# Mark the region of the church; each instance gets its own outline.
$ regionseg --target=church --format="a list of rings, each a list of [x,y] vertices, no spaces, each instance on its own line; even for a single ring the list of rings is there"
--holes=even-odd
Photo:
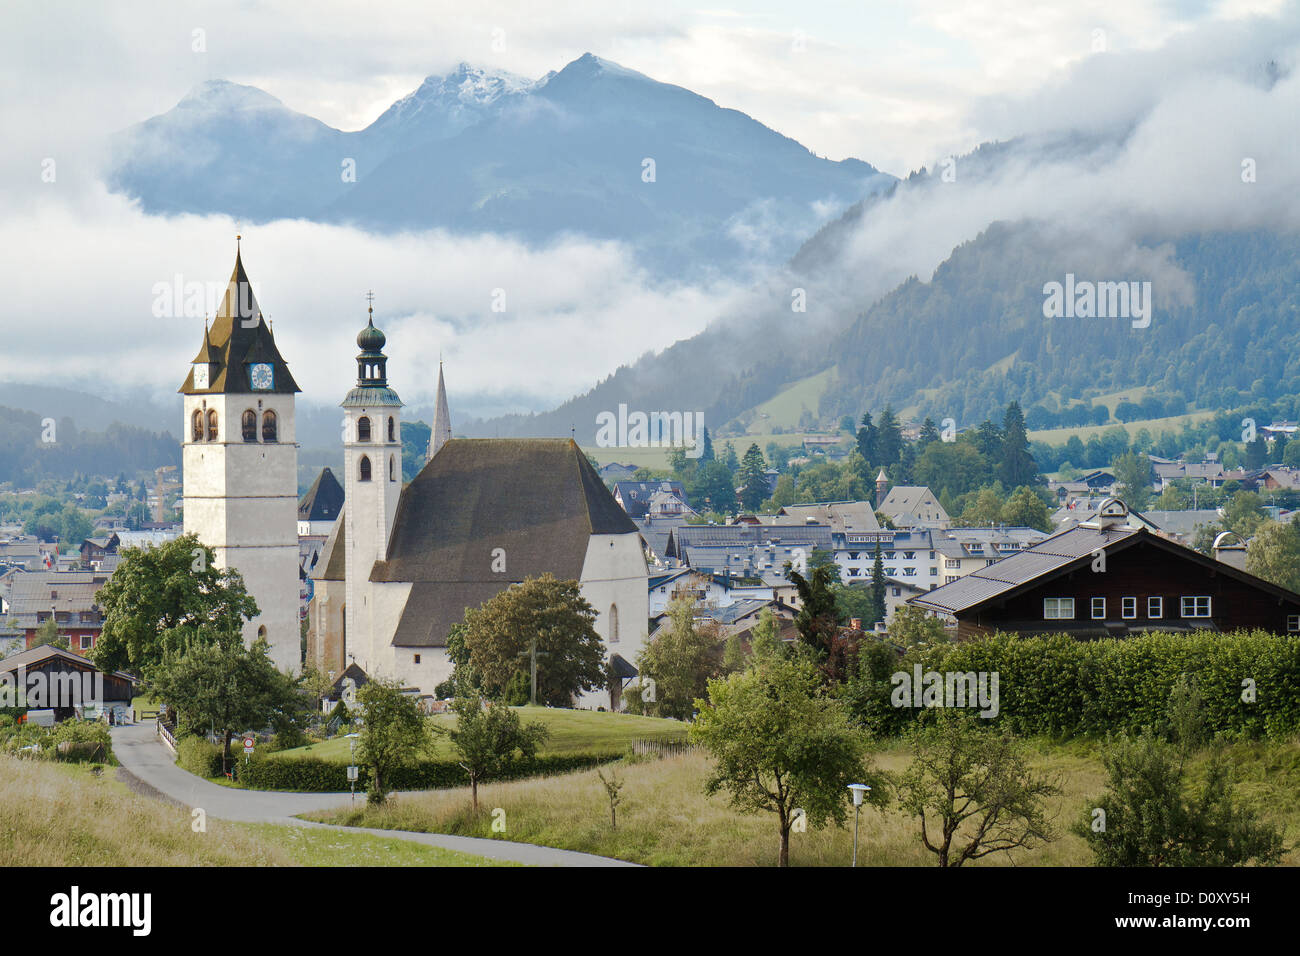
[[[308,658],[322,673],[338,675],[354,663],[371,676],[397,680],[429,696],[453,671],[445,647],[451,627],[463,620],[466,609],[477,607],[511,585],[546,573],[580,582],[581,592],[597,613],[595,625],[617,670],[628,675],[644,643],[648,614],[647,572],[637,528],[603,484],[585,454],[572,439],[452,439],[444,379],[440,363],[434,419],[424,465],[408,486],[402,483],[401,400],[387,380],[386,336],[373,323],[373,307],[366,326],[357,337],[357,382],[343,400],[344,504],[316,564],[308,637]],[[581,707],[617,707],[617,687],[593,690],[574,702]]]

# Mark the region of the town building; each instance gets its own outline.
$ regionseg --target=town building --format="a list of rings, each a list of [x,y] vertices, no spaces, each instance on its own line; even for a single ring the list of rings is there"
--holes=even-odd
[[[1189,632],[1204,629],[1224,631],[1253,627],[1277,633],[1300,633],[1300,596],[1245,572],[1237,566],[1240,548],[1234,544],[1229,550],[1232,560],[1216,560],[1155,533],[1118,499],[1111,499],[1093,518],[1003,560],[910,600],[911,604],[956,621],[958,639],[999,632],[1024,634],[1065,633],[1081,638],[1118,637],[1149,631]]]

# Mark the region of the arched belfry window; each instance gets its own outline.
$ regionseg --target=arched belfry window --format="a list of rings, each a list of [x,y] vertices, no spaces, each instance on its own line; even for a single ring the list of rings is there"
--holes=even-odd
[[[207,433],[206,440],[210,442],[217,441],[218,437],[218,412],[214,409],[209,409],[207,413]]]
[[[249,409],[242,413],[241,420],[241,424],[242,438],[244,442],[256,442],[257,438],[257,417],[255,411]]]
[[[365,482],[370,481],[372,476],[371,462],[368,456],[362,456],[360,460],[359,469],[359,480]]]
[[[203,412],[196,409],[192,415],[192,441],[199,442],[203,440],[204,434],[204,429]]]
[[[389,415],[387,425],[387,439],[389,443],[396,442],[396,431],[395,418]]]
[[[277,415],[273,410],[268,410],[263,413],[262,426],[262,438],[263,442],[277,442],[278,427]]]
[[[357,440],[360,442],[369,442],[371,439],[371,427],[370,418],[363,416],[357,420]]]
[[[609,611],[609,643],[617,643],[619,640],[619,618],[617,604],[612,604]]]
[[[394,455],[390,455],[389,462],[389,481],[397,481],[396,472],[396,460]]]

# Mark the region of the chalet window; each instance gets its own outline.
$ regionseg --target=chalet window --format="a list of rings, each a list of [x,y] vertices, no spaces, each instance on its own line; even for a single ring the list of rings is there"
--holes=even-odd
[[[900,596],[900,589],[895,586],[892,590],[893,596],[897,597]]]
[[[960,567],[960,561],[957,559],[945,559],[945,568],[955,569]]]
[[[1159,619],[1163,617],[1163,598],[1159,596],[1148,597],[1148,610],[1147,617],[1151,619]]]
[[[257,442],[257,416],[255,411],[249,409],[242,413],[241,422],[242,440],[245,442]]]
[[[278,426],[277,417],[275,412],[271,410],[266,410],[263,415],[262,426],[262,441],[272,443],[277,442]]]
[[[371,481],[372,471],[370,459],[366,456],[362,456],[360,460],[359,471],[359,480],[365,482]]]
[[[371,427],[370,418],[363,416],[357,420],[357,442],[369,442],[371,439]]]
[[[1043,611],[1044,619],[1052,620],[1057,619],[1071,619],[1075,618],[1074,598],[1044,598]]]
[[[1288,615],[1287,620],[1287,632],[1300,632],[1300,615]]]
[[[930,576],[937,576],[938,572],[937,566],[929,568]]]
[[[1183,618],[1207,618],[1211,616],[1211,596],[1181,596],[1181,609]]]
[[[1093,597],[1091,600],[1091,617],[1094,619],[1104,619],[1106,615],[1106,599],[1103,597]]]
[[[1121,615],[1123,619],[1133,619],[1137,617],[1137,601],[1136,597],[1123,597],[1122,602]]]
[[[933,561],[936,557],[936,552],[932,550],[932,551],[929,552],[929,558]]]

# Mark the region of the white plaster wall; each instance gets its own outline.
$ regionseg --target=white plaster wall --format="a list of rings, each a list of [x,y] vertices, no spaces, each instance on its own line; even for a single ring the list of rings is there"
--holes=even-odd
[[[647,572],[643,552],[636,534],[594,535],[590,539],[580,581],[583,596],[597,612],[596,629],[606,644],[606,659],[615,652],[635,666],[645,642],[649,603]],[[610,706],[608,690],[602,689],[581,695],[578,707]],[[619,641],[611,644],[609,609],[615,603],[619,609]]]

